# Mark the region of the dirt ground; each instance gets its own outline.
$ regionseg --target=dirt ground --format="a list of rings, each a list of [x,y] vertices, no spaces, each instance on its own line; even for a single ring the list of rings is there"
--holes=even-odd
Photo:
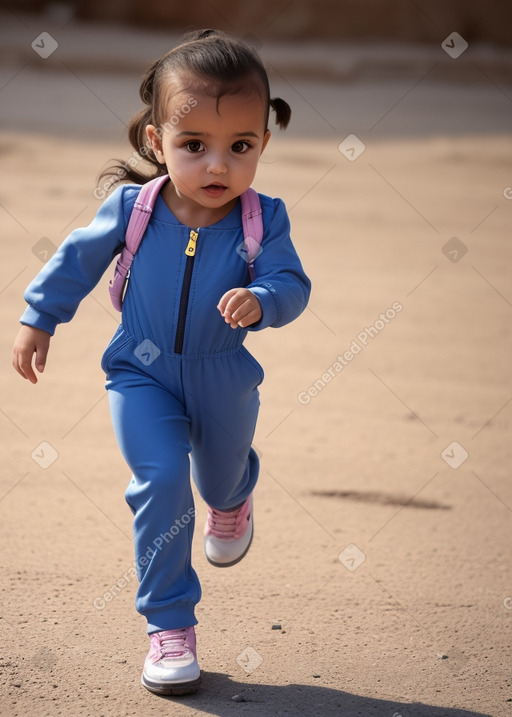
[[[415,104],[394,107],[395,127],[371,133],[371,126],[406,95],[410,83],[346,89],[296,85],[299,128],[316,112],[318,132],[302,130],[272,140],[253,186],[287,201],[296,246],[314,285],[310,307],[293,325],[249,337],[248,346],[266,370],[256,442],[263,466],[256,494],[254,543],[246,559],[232,569],[217,571],[203,558],[201,533],[206,507],[199,501],[193,560],[204,590],[198,609],[198,653],[204,681],[196,696],[159,698],[140,686],[140,672],[148,645],[143,619],[135,613],[131,516],[122,496],[130,476],[114,441],[99,359],[119,320],[108,300],[108,275],[83,303],[74,321],[56,331],[45,375],[36,388],[18,378],[9,364],[25,286],[72,228],[90,222],[99,204],[92,194],[98,172],[111,156],[129,156],[122,133],[83,137],[76,124],[64,135],[4,120],[0,142],[3,176],[0,213],[3,260],[0,267],[2,472],[0,480],[1,571],[2,575],[0,712],[7,717],[30,715],[110,716],[147,715],[325,715],[397,717],[500,717],[512,714],[510,659],[512,486],[509,480],[511,423],[511,200],[510,87],[429,85]],[[365,100],[365,127],[338,114],[334,102],[346,92]],[[46,104],[63,115],[58,95],[48,94]]]

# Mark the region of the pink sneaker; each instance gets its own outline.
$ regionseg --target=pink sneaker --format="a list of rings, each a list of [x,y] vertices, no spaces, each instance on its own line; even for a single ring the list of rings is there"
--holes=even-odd
[[[253,536],[253,502],[251,494],[240,507],[231,511],[219,511],[209,507],[204,533],[204,546],[206,557],[211,564],[217,567],[229,567],[240,561],[246,554],[251,544]]]
[[[200,682],[200,672],[196,655],[196,642],[194,626],[186,628],[158,632],[150,635],[150,650],[146,658],[141,679],[142,684],[149,690],[158,694],[173,695],[182,695],[192,693],[196,691]]]

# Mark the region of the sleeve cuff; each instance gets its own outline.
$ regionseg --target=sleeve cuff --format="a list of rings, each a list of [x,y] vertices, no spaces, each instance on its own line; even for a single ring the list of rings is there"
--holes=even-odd
[[[268,287],[262,286],[256,286],[249,289],[255,295],[259,302],[262,310],[262,317],[259,322],[247,327],[248,330],[253,331],[258,331],[273,325],[278,320],[278,307],[275,296],[270,285]]]
[[[20,318],[20,323],[43,330],[53,336],[56,328],[59,322],[57,318],[44,312],[40,311],[31,305],[28,305],[22,316]]]

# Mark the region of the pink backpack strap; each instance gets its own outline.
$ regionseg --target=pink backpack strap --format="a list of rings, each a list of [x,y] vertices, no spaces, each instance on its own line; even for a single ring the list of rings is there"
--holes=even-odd
[[[127,228],[125,239],[125,245],[129,252],[134,256],[140,244],[150,218],[157,197],[162,187],[168,181],[169,177],[167,174],[156,178],[143,185],[135,202],[133,208]]]
[[[259,197],[257,193],[254,189],[250,188],[240,195],[243,230],[249,271],[251,281],[254,281],[254,261],[261,252],[261,245],[263,237],[263,229],[262,212]]]
[[[147,226],[157,197],[163,185],[170,179],[167,174],[156,178],[143,185],[134,204],[125,235],[125,245],[121,252],[116,265],[113,279],[110,282],[109,291],[113,305],[116,310],[121,311],[125,293],[127,288],[130,272],[130,268]]]

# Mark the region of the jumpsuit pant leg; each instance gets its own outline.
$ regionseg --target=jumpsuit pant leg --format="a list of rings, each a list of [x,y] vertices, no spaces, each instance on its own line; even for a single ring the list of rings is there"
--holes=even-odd
[[[191,626],[197,623],[193,610],[202,596],[199,581],[191,563],[191,551],[195,512],[190,482],[190,464],[189,421],[185,414],[182,402],[160,384],[147,376],[127,371],[119,371],[111,374],[108,388],[113,423],[118,443],[133,475],[126,492],[126,499],[134,515],[133,529],[137,570],[140,583],[136,598],[136,609],[148,619],[148,633]]]
[[[211,506],[220,510],[229,510],[242,503],[253,490],[258,479],[259,465],[257,453],[251,448],[259,405],[258,386],[263,378],[262,370],[243,347],[219,356],[179,359],[161,356],[154,364],[154,377],[133,367],[133,342],[123,347],[121,336],[119,351],[114,345],[103,365],[108,375],[107,385],[116,439],[133,475],[126,492],[126,499],[134,515],[134,539],[137,571],[140,583],[136,598],[136,609],[148,619],[148,633],[196,625],[194,609],[201,596],[199,580],[191,564],[191,551],[195,514],[190,479],[190,450],[192,459],[192,473],[201,497]]]
[[[242,504],[254,489],[259,475],[259,459],[252,445],[259,407],[258,387],[263,379],[262,369],[245,348],[241,347],[235,351],[215,357],[189,359],[184,365],[184,387],[187,412],[191,419],[190,433],[192,468],[192,474],[200,495],[210,507],[220,510],[230,510]]]

